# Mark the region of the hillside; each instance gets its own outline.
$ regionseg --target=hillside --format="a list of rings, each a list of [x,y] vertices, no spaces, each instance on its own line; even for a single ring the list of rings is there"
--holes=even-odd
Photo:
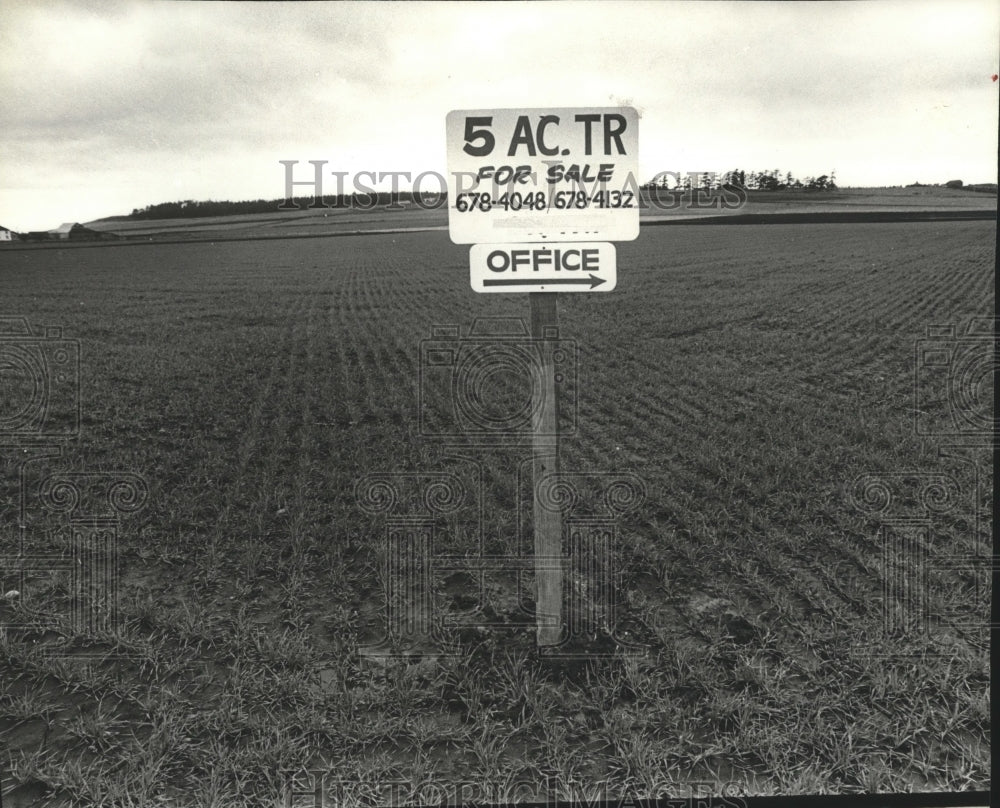
[[[154,240],[181,238],[209,239],[220,238],[308,237],[363,232],[447,229],[448,217],[445,206],[428,211],[412,204],[400,209],[377,208],[366,210],[347,208],[313,209],[242,215],[154,220],[132,220],[119,217],[106,218],[86,223],[94,230],[118,233],[128,238],[147,238]],[[746,205],[737,210],[691,209],[687,198],[672,201],[666,195],[656,204],[649,203],[639,211],[641,220],[647,222],[699,219],[723,215],[780,214],[880,213],[922,211],[997,211],[996,195],[932,186],[903,188],[847,188],[829,192],[778,191],[774,192],[751,191]]]

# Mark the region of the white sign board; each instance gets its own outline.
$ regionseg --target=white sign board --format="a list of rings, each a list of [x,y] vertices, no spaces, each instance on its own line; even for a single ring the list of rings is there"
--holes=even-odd
[[[604,292],[614,290],[616,283],[616,251],[611,243],[583,242],[550,243],[482,244],[473,245],[470,251],[471,285],[474,291],[482,293],[542,292]]]
[[[631,107],[451,111],[447,116],[449,230],[452,241],[458,244],[479,244],[554,241],[562,242],[631,241],[639,235],[639,216],[637,112]]]

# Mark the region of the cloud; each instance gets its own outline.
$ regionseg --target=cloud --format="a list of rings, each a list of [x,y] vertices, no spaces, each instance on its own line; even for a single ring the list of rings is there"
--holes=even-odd
[[[795,172],[826,172],[832,159],[845,174],[858,167],[858,181],[911,181],[911,167],[918,158],[950,175],[960,155],[971,181],[995,174],[997,86],[987,78],[997,70],[1000,14],[993,2],[886,2],[875,3],[406,3],[7,3],[0,37],[0,220],[8,224],[30,208],[41,218],[36,190],[47,189],[52,209],[87,197],[126,209],[171,198],[279,196],[283,185],[279,159],[325,159],[345,170],[444,170],[444,117],[450,109],[629,104],[642,111],[640,138],[643,169],[709,170],[738,163],[754,169],[792,162]]]
[[[318,22],[310,12],[286,20],[270,7],[164,3],[134,6],[116,16],[72,6],[57,17],[39,10],[22,12],[22,37],[10,37],[0,67],[6,93],[1,108],[8,139],[67,146],[83,141],[90,147],[96,139],[108,149],[140,147],[178,152],[221,143],[260,143],[262,139],[280,140],[321,114],[334,126],[351,118],[350,107],[378,83],[385,45],[374,22],[341,12]]]

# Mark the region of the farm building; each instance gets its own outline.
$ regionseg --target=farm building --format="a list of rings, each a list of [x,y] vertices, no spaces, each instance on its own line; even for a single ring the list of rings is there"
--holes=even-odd
[[[68,222],[48,231],[32,231],[24,235],[25,240],[34,241],[71,240],[75,241],[90,240],[109,240],[121,238],[117,234],[108,232],[101,232],[93,230],[79,223]]]
[[[64,223],[57,228],[48,231],[52,237],[59,240],[85,238],[90,234],[98,235],[81,224],[69,222],[70,223]]]
[[[10,230],[0,225],[0,242],[7,242],[15,240],[18,238],[17,234]]]

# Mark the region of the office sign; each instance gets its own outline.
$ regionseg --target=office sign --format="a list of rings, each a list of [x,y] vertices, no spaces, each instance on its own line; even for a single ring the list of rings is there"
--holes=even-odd
[[[616,252],[613,244],[592,242],[561,242],[555,243],[479,244],[472,246],[470,253],[470,278],[473,291],[483,293],[540,292],[604,292],[614,290],[616,283]]]

